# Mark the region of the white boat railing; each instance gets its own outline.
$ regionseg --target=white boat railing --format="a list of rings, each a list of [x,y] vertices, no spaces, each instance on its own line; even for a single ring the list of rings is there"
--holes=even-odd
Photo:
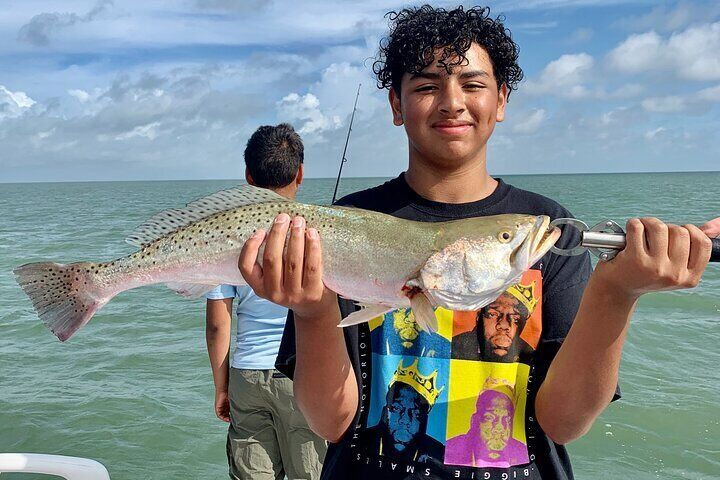
[[[22,453],[0,453],[0,476],[4,473],[35,473],[59,476],[69,480],[110,480],[107,469],[99,462],[84,458],[44,454]]]

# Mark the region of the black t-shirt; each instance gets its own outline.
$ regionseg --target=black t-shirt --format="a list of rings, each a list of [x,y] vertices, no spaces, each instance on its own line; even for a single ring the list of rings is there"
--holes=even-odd
[[[488,479],[573,479],[567,449],[550,441],[534,419],[534,400],[539,387],[576,314],[591,268],[589,256],[563,257],[548,253],[499,299],[477,312],[453,312],[437,307],[439,331],[431,334],[419,330],[410,309],[392,311],[367,323],[345,329],[345,340],[359,386],[359,407],[355,419],[341,440],[329,446],[321,479]],[[508,213],[547,215],[552,219],[572,216],[566,209],[546,197],[513,187],[498,179],[498,186],[490,196],[479,201],[461,204],[439,203],[422,198],[411,189],[402,175],[385,184],[344,197],[337,204],[377,211],[410,220],[431,222]],[[277,360],[277,368],[292,378],[295,359],[294,322],[290,313]],[[573,229],[562,236],[560,247],[577,244],[577,232]],[[356,310],[351,301],[339,301],[343,317]]]

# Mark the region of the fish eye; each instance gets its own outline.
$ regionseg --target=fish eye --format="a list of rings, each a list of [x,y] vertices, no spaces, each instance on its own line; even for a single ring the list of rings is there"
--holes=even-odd
[[[504,230],[498,233],[498,240],[502,243],[507,243],[511,241],[513,237],[512,231],[510,230]]]

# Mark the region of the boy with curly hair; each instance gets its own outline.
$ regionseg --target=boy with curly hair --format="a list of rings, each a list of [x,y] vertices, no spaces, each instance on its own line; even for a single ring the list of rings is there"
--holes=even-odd
[[[574,477],[565,444],[585,434],[610,401],[617,397],[618,367],[629,321],[638,297],[647,292],[696,286],[710,257],[710,240],[696,227],[667,225],[653,218],[633,219],[627,224],[627,246],[613,261],[602,263],[592,273],[589,256],[565,257],[547,254],[507,292],[508,308],[497,308],[489,328],[506,331],[503,349],[518,336],[529,345],[530,351],[511,362],[497,362],[481,357],[480,340],[459,359],[452,355],[452,338],[474,329],[484,332],[474,312],[452,312],[436,308],[439,332],[405,336],[398,342],[391,313],[365,324],[340,330],[335,325],[356,308],[323,286],[321,245],[318,233],[301,218],[280,214],[269,232],[260,231],[247,242],[238,261],[242,274],[258,294],[290,308],[295,320],[287,323],[277,367],[294,377],[295,396],[312,429],[331,442],[323,468],[323,479],[565,479]],[[517,47],[500,19],[491,18],[486,8],[448,10],[426,6],[390,13],[390,33],[381,43],[379,59],[373,67],[380,87],[388,88],[394,125],[405,127],[409,151],[407,170],[383,185],[347,196],[337,203],[383,212],[406,219],[433,222],[479,216],[513,213],[569,217],[571,213],[552,200],[514,187],[487,173],[487,144],[497,122],[504,121],[508,97],[522,78]],[[534,312],[520,327],[515,310]],[[266,240],[261,269],[255,267],[262,240]],[[560,248],[578,241],[575,236],[563,234]]]

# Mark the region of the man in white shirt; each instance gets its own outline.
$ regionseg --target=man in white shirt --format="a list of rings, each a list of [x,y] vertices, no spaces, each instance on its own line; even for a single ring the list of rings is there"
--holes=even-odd
[[[221,285],[206,295],[206,338],[215,387],[215,412],[218,418],[229,423],[227,449],[230,479],[276,480],[286,475],[291,479],[319,479],[326,447],[325,442],[310,430],[293,397],[292,381],[273,368],[280,344],[288,310],[259,297],[247,286]],[[245,149],[246,179],[249,184],[270,189],[287,198],[294,198],[303,176],[303,145],[299,136],[289,124],[282,124],[277,126],[261,126],[250,138]],[[234,354],[230,363],[229,356],[233,302],[237,299],[237,330]]]

